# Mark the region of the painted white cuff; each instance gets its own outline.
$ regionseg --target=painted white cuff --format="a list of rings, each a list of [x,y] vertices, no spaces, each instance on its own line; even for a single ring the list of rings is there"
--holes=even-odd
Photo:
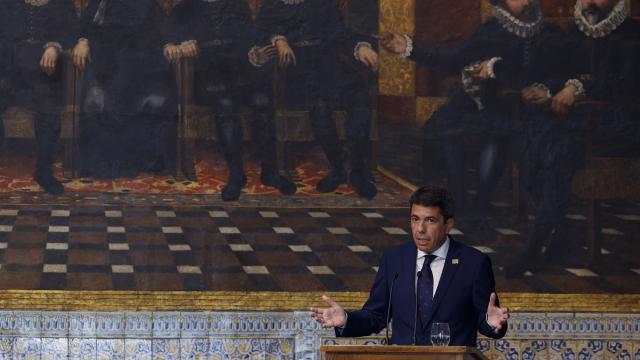
[[[274,46],[276,46],[276,42],[279,40],[285,40],[283,41],[288,42],[286,37],[282,35],[275,35],[271,37],[271,44]]]
[[[400,54],[401,59],[402,58],[406,58],[410,56],[413,50],[413,40],[406,34],[402,36],[405,38],[406,43],[406,47],[404,53]]]
[[[542,89],[546,93],[547,99],[551,98],[552,96],[550,89],[544,84],[542,83],[534,83],[530,86],[535,87]]]
[[[576,79],[571,79],[567,81],[566,81],[564,85],[567,86],[572,85],[576,87],[575,96],[577,99],[583,98],[586,96],[586,92],[583,84],[580,80]]]
[[[252,66],[257,67],[261,67],[265,64],[261,64],[257,62],[257,54],[256,54],[259,47],[258,46],[254,46],[249,50],[248,55],[248,59]]]
[[[45,50],[52,47],[56,49],[58,53],[61,53],[63,50],[62,46],[60,43],[56,42],[47,42],[43,47]]]
[[[370,43],[366,42],[358,42],[354,48],[354,58],[359,61],[360,59],[358,55],[358,51],[362,45],[363,46],[370,48],[368,49],[373,49],[372,45]]]
[[[496,77],[494,70],[494,67],[496,63],[503,59],[500,57],[492,57],[487,64],[487,72],[490,78],[495,79]]]

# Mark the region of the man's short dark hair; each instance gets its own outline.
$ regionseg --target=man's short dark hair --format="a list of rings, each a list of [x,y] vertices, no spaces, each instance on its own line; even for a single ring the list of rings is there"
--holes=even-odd
[[[444,217],[445,221],[455,216],[455,204],[452,196],[446,188],[442,187],[428,185],[419,188],[410,196],[409,203],[411,208],[414,204],[426,207],[438,207],[441,211]]]

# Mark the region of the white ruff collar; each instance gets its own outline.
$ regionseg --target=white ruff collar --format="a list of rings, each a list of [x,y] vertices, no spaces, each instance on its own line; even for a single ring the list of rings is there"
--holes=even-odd
[[[494,6],[493,11],[493,15],[502,27],[509,32],[521,38],[529,38],[539,33],[541,30],[544,24],[541,11],[537,4],[533,4],[536,6],[537,15],[534,21],[527,23],[516,18],[506,10],[499,6]]]
[[[50,0],[24,0],[26,4],[37,7],[42,6],[48,4]]]
[[[615,30],[618,26],[624,22],[628,15],[627,0],[620,0],[614,7],[606,18],[594,25],[589,23],[582,13],[582,8],[579,0],[578,0],[574,8],[574,14],[575,22],[579,29],[587,36],[593,38],[598,38],[606,36]]]
[[[280,0],[284,3],[288,5],[296,5],[304,2],[304,0]]]

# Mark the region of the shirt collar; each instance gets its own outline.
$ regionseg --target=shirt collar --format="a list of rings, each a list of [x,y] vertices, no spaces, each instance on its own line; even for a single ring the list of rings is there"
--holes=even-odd
[[[450,240],[448,236],[447,237],[447,238],[443,244],[435,251],[430,254],[432,255],[434,255],[438,258],[446,259],[448,252],[448,251],[450,244]],[[417,256],[418,259],[423,257],[429,254],[418,249]]]

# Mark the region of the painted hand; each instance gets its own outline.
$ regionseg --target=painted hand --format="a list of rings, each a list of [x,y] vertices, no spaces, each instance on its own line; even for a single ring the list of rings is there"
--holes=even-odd
[[[471,72],[471,76],[476,79],[481,80],[486,80],[490,78],[489,71],[489,65],[488,65],[490,60],[486,60],[481,63],[475,67],[475,69]]]
[[[555,95],[552,99],[552,104],[551,109],[555,112],[562,115],[567,114],[569,110],[574,104],[576,100],[576,95],[577,88],[573,85],[568,85]]]
[[[72,59],[74,64],[79,70],[83,71],[85,68],[87,63],[91,61],[90,47],[88,41],[84,40],[83,42],[82,40],[77,43],[72,52]]]
[[[362,45],[357,48],[357,56],[359,61],[370,68],[375,72],[378,70],[378,54],[374,50],[367,46]]]
[[[399,55],[405,53],[407,46],[407,42],[404,36],[397,33],[389,32],[379,38],[381,45],[386,49],[391,52]]]
[[[549,98],[547,92],[543,89],[537,86],[529,86],[521,91],[521,98],[525,104],[535,104],[537,105],[545,103]]]
[[[45,50],[41,58],[40,63],[41,68],[46,74],[50,76],[54,74],[56,70],[56,64],[58,57],[58,50],[54,47],[49,47],[45,49]]]
[[[172,44],[168,44],[168,45],[164,47],[164,49],[163,53],[168,62],[174,63],[177,63],[180,59],[182,55],[182,53],[179,46]]]
[[[295,66],[296,64],[296,58],[294,52],[286,40],[282,39],[278,39],[275,43],[277,50],[279,58],[279,65],[282,67],[287,67],[292,61]]]
[[[179,49],[180,48],[182,55],[188,58],[196,58],[199,54],[200,50],[196,42],[194,41],[189,41],[180,45]]]
[[[278,55],[278,51],[276,47],[271,45],[260,47],[254,49],[250,54],[251,59],[254,64],[263,65],[270,61],[270,60]]]

